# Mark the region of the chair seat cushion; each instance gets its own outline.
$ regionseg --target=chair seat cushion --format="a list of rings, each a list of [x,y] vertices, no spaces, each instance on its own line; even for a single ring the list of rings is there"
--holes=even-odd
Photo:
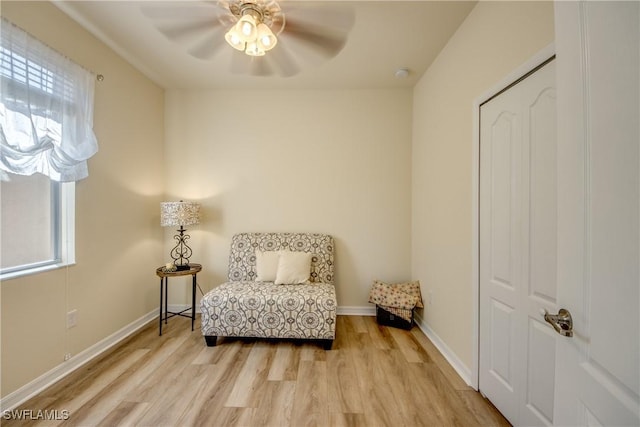
[[[278,338],[302,338],[335,339],[336,308],[337,304],[334,285],[326,283],[320,283],[285,285],[276,285],[272,282],[239,281],[237,282],[227,282],[215,288],[204,296],[201,303],[202,317],[202,334],[212,336],[232,336]]]

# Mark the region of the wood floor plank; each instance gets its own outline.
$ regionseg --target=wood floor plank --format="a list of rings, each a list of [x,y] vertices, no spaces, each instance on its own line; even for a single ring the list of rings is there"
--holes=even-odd
[[[215,422],[211,425],[230,427],[243,427],[250,426],[252,416],[254,412],[254,408],[225,407],[220,409],[220,410],[216,417]]]
[[[202,383],[207,380],[206,376],[207,370],[207,365],[190,365],[181,371],[179,376],[175,377],[173,382],[170,386],[172,393],[166,393],[167,388],[161,388],[164,393],[157,395],[153,395],[154,399],[149,400],[150,406],[141,419],[135,423],[139,426],[175,426],[183,414],[186,406],[195,397],[195,393],[202,387]]]
[[[430,362],[431,360],[428,354],[416,339],[410,334],[403,330],[395,328],[389,328],[390,333],[397,345],[397,346],[405,357],[407,362],[414,363]]]
[[[38,409],[57,410],[61,411],[65,410],[75,414],[80,412],[98,395],[99,395],[129,369],[136,364],[148,354],[148,350],[144,349],[140,349],[132,352],[122,352],[123,357],[117,359],[119,363],[105,363],[103,369],[95,371],[90,380],[78,381],[76,387],[61,387],[60,394],[55,401],[49,404],[48,407]],[[48,425],[66,425],[65,419],[48,423]]]
[[[134,427],[139,425],[138,421],[144,413],[148,411],[150,405],[147,403],[131,402],[123,401],[97,425],[100,427],[111,427],[115,426],[122,427]]]
[[[83,400],[82,405],[77,410],[73,401],[69,404],[70,410],[73,414],[72,418],[60,425],[73,425],[92,426],[96,425],[110,413],[134,389],[141,383],[145,382],[150,375],[154,373],[162,364],[169,357],[187,340],[188,336],[182,336],[175,338],[167,338],[156,352],[149,352],[139,359],[113,381],[108,384],[86,401],[84,395],[79,396]]]
[[[428,353],[433,361],[440,369],[448,380],[452,387],[457,390],[473,390],[464,381],[442,354],[436,347],[424,334],[419,328],[414,327],[411,331],[411,333],[424,350]]]
[[[430,426],[437,425],[441,421],[435,409],[432,404],[428,394],[423,394],[415,387],[416,379],[411,370],[408,368],[409,364],[422,368],[429,366],[419,362],[408,361],[401,349],[395,349],[379,353],[381,356],[381,362],[386,367],[385,372],[389,386],[395,396],[402,397],[398,399],[398,417],[402,418],[404,424],[408,426]]]
[[[357,371],[358,383],[363,399],[363,407],[367,422],[367,425],[380,426],[388,426],[397,425],[401,419],[396,412],[396,408],[401,407],[397,400],[403,396],[396,397],[393,392],[388,381],[385,371],[388,368],[381,363],[384,358],[382,354],[391,350],[368,349],[352,350],[350,353]]]
[[[388,327],[382,326],[377,323],[375,317],[370,316],[362,318],[368,334],[371,340],[372,345],[376,348],[381,349],[388,349],[395,348],[395,342],[392,338]]]
[[[230,343],[227,345],[223,345],[212,347],[205,346],[201,346],[200,350],[195,358],[192,363],[195,364],[216,364],[220,358],[224,357],[225,353],[231,350],[239,348],[241,344],[239,341],[234,343]]]
[[[126,401],[149,402],[158,399],[182,377],[182,372],[190,365],[197,355],[199,350],[202,346],[201,342],[193,336],[189,336],[189,338],[183,341],[178,348],[162,360],[162,369],[157,369],[149,372],[145,380],[135,386],[125,398]]]
[[[345,413],[331,412],[329,415],[329,426],[336,427],[349,427],[368,426],[365,414],[353,413]]]
[[[189,319],[173,318],[163,328],[163,337],[157,336],[157,324],[153,322],[115,347],[26,402],[17,409],[70,411],[70,418],[65,421],[21,420],[2,420],[2,426],[180,426],[247,426],[297,427],[302,426],[408,426],[509,426],[508,422],[493,406],[465,384],[429,339],[417,328],[407,331],[378,325],[373,317],[337,317],[337,338],[331,350],[324,350],[318,341],[221,338],[216,347],[206,347],[199,330],[191,331]]]
[[[247,358],[252,348],[250,345],[238,347],[238,351],[232,354],[234,356],[221,361],[214,365],[209,365],[207,373],[205,374],[206,380],[200,383],[193,399],[186,405],[183,413],[176,425],[181,426],[197,426],[208,427],[214,425],[222,425],[217,422],[218,413],[224,409],[224,405]]]
[[[484,398],[478,393],[470,389],[471,390],[456,391],[457,395],[465,404],[465,405],[476,418],[481,426],[511,426],[502,415],[488,400]]]
[[[479,426],[480,422],[461,400],[444,375],[435,364],[408,364],[408,368],[413,376],[420,379],[420,383],[425,395],[433,401],[433,406],[435,411],[442,420],[444,425],[467,427]]]
[[[364,317],[360,316],[345,316],[345,317],[347,321],[351,326],[350,326],[349,330],[356,333],[366,333],[368,332],[366,324],[364,320]]]
[[[291,425],[291,420],[294,402],[296,386],[296,381],[268,381],[259,406],[253,413],[252,421],[249,425],[254,426],[261,426],[278,427]]]
[[[229,407],[251,408],[256,407],[268,376],[269,368],[275,352],[275,346],[266,342],[256,342],[253,347],[244,365],[237,378],[234,386],[224,406]]]
[[[324,426],[328,425],[329,414],[327,400],[327,369],[326,362],[322,361],[312,361],[304,360],[300,362],[296,389],[294,398],[293,411],[291,418],[291,425],[296,426]]]
[[[328,390],[329,408],[330,412],[345,413],[364,413],[362,398],[358,384],[357,371],[352,358],[348,354],[349,350],[340,350],[338,351],[330,351],[327,355],[327,368]]]
[[[294,378],[285,378],[285,376],[291,376],[291,370],[287,369],[293,363],[294,353],[293,345],[287,342],[283,342],[278,345],[272,364],[269,369],[268,378],[269,381],[282,381],[286,379],[296,379]]]

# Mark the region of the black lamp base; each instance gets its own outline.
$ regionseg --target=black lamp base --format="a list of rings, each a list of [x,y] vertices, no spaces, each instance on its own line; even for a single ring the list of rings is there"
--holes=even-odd
[[[177,230],[179,234],[173,236],[177,242],[176,246],[172,249],[170,253],[171,257],[174,261],[176,269],[175,271],[185,271],[190,270],[189,259],[192,255],[192,251],[190,247],[185,242],[190,239],[190,235],[183,233],[187,230],[181,225],[179,230]]]

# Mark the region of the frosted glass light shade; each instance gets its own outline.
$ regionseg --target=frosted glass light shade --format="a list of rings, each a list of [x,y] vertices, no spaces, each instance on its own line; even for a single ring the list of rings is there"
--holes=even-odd
[[[269,27],[265,23],[260,23],[257,28],[257,43],[259,48],[265,51],[272,49],[277,43],[277,39]]]
[[[198,224],[200,215],[200,204],[192,202],[187,202],[182,201],[178,202],[161,202],[161,226],[185,226]]]
[[[239,38],[244,42],[248,42],[254,40],[257,36],[257,27],[255,18],[251,15],[243,15],[239,20],[235,26],[236,32]]]
[[[247,47],[246,48],[245,53],[250,56],[261,56],[265,55],[265,51],[259,47],[258,43],[254,41],[255,42],[251,42],[247,43]]]
[[[229,45],[230,45],[234,48],[240,51],[244,51],[245,49],[246,43],[241,40],[236,31],[235,27],[234,25],[225,35],[225,39]]]

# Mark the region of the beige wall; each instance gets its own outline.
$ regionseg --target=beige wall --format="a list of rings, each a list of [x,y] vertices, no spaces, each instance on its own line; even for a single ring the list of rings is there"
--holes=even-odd
[[[100,150],[89,162],[89,177],[76,185],[76,265],[65,269],[5,281],[1,283],[2,396],[5,396],[63,362],[65,352],[75,355],[157,308],[158,292],[154,271],[163,255],[163,233],[159,225],[159,205],[163,191],[164,92],[51,4],[38,2],[12,2],[2,1],[2,15],[80,64],[105,76],[104,82],[96,82],[94,121],[94,129],[99,140]],[[66,311],[78,309],[78,327],[66,330]]]
[[[245,231],[302,231],[328,233],[336,238],[336,283],[339,306],[372,307],[366,303],[372,279],[391,280],[407,279],[410,271],[410,202],[411,90],[378,90],[330,91],[296,90],[289,91],[168,91],[166,98],[166,136],[167,192],[175,199],[197,200],[203,204],[203,222],[192,229],[193,260],[204,264],[203,272],[198,278],[205,291],[226,280],[230,238],[233,233]],[[187,292],[176,302],[187,302]]]
[[[472,366],[472,183],[472,143],[473,101],[554,40],[553,6],[551,2],[480,2],[474,9],[416,86],[414,92],[413,118],[412,191],[412,277],[421,280],[424,294],[432,293],[434,302],[425,309],[424,320],[468,368]]]

